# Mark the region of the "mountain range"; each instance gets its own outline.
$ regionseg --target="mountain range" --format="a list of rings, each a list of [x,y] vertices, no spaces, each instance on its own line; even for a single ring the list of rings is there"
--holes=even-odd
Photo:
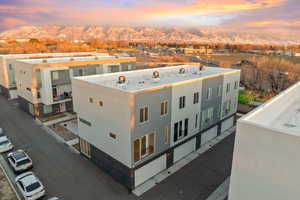
[[[14,39],[35,38],[39,39],[44,38],[54,39],[85,40],[95,38],[105,40],[112,40],[119,41],[117,40],[130,41],[150,41],[173,42],[189,42],[212,43],[251,44],[300,44],[300,31],[273,30],[275,31],[269,30],[256,31],[250,30],[234,30],[210,27],[211,28],[205,28],[201,27],[197,28],[173,27],[162,27],[140,26],[130,27],[132,26],[106,26],[96,25],[90,26],[58,25],[47,25],[45,26],[24,26],[14,29],[5,31],[0,34],[0,39]]]

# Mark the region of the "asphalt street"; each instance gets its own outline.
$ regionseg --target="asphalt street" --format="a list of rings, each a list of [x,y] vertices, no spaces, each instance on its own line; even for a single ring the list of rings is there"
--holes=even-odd
[[[152,200],[156,199],[167,200],[204,200],[230,175],[234,138],[234,134],[230,135],[221,142],[205,153],[200,156],[182,169],[140,197],[130,194],[126,188],[116,182],[109,176],[101,170],[89,160],[80,155],[73,152],[65,145],[50,135],[27,114],[19,109],[15,101],[8,101],[4,98],[0,96],[0,126],[6,129],[9,136],[17,149],[24,149],[31,157],[34,163],[33,171],[38,175],[46,187],[47,195],[46,199],[53,196],[61,196],[68,200],[98,200],[102,199],[109,200],[124,200],[139,199]]]

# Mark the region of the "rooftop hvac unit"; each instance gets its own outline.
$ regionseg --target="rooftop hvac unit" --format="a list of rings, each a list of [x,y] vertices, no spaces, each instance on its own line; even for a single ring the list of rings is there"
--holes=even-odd
[[[70,58],[70,61],[74,61],[75,59],[74,58]]]
[[[43,61],[43,63],[47,63],[47,59],[43,59],[42,63]]]
[[[158,71],[154,71],[153,74],[153,78],[159,78],[160,77],[160,73]]]
[[[126,82],[126,77],[124,76],[119,76],[118,80],[118,84],[125,84]]]
[[[96,55],[94,59],[97,60],[99,59]]]
[[[199,66],[199,71],[203,71],[204,70],[204,66],[201,62]]]
[[[180,68],[179,70],[179,74],[185,74],[185,70],[186,72],[185,68]]]

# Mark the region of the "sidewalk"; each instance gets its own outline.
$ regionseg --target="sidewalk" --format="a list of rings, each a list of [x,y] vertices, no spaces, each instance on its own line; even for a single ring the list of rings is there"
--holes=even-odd
[[[3,200],[18,200],[16,194],[12,188],[10,181],[5,173],[4,168],[0,162],[1,167],[0,168],[0,199]]]
[[[167,169],[156,175],[141,185],[136,188],[133,192],[136,196],[140,196],[167,178],[194,160],[199,156],[207,151],[220,142],[225,138],[235,132],[236,127],[234,126],[228,130],[224,131],[225,132],[221,135],[213,139],[205,144],[199,149],[190,154],[176,163],[171,167]]]

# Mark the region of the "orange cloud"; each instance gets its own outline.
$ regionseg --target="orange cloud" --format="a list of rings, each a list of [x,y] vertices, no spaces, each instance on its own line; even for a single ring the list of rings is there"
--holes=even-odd
[[[252,27],[261,27],[278,26],[300,26],[300,19],[299,21],[295,20],[297,21],[291,21],[275,20],[265,20],[267,21],[262,21],[252,22],[248,23],[247,26]]]
[[[6,17],[0,20],[2,25],[2,27],[7,28],[12,28],[19,25],[25,25],[26,23],[26,21],[19,19],[11,17]]]

